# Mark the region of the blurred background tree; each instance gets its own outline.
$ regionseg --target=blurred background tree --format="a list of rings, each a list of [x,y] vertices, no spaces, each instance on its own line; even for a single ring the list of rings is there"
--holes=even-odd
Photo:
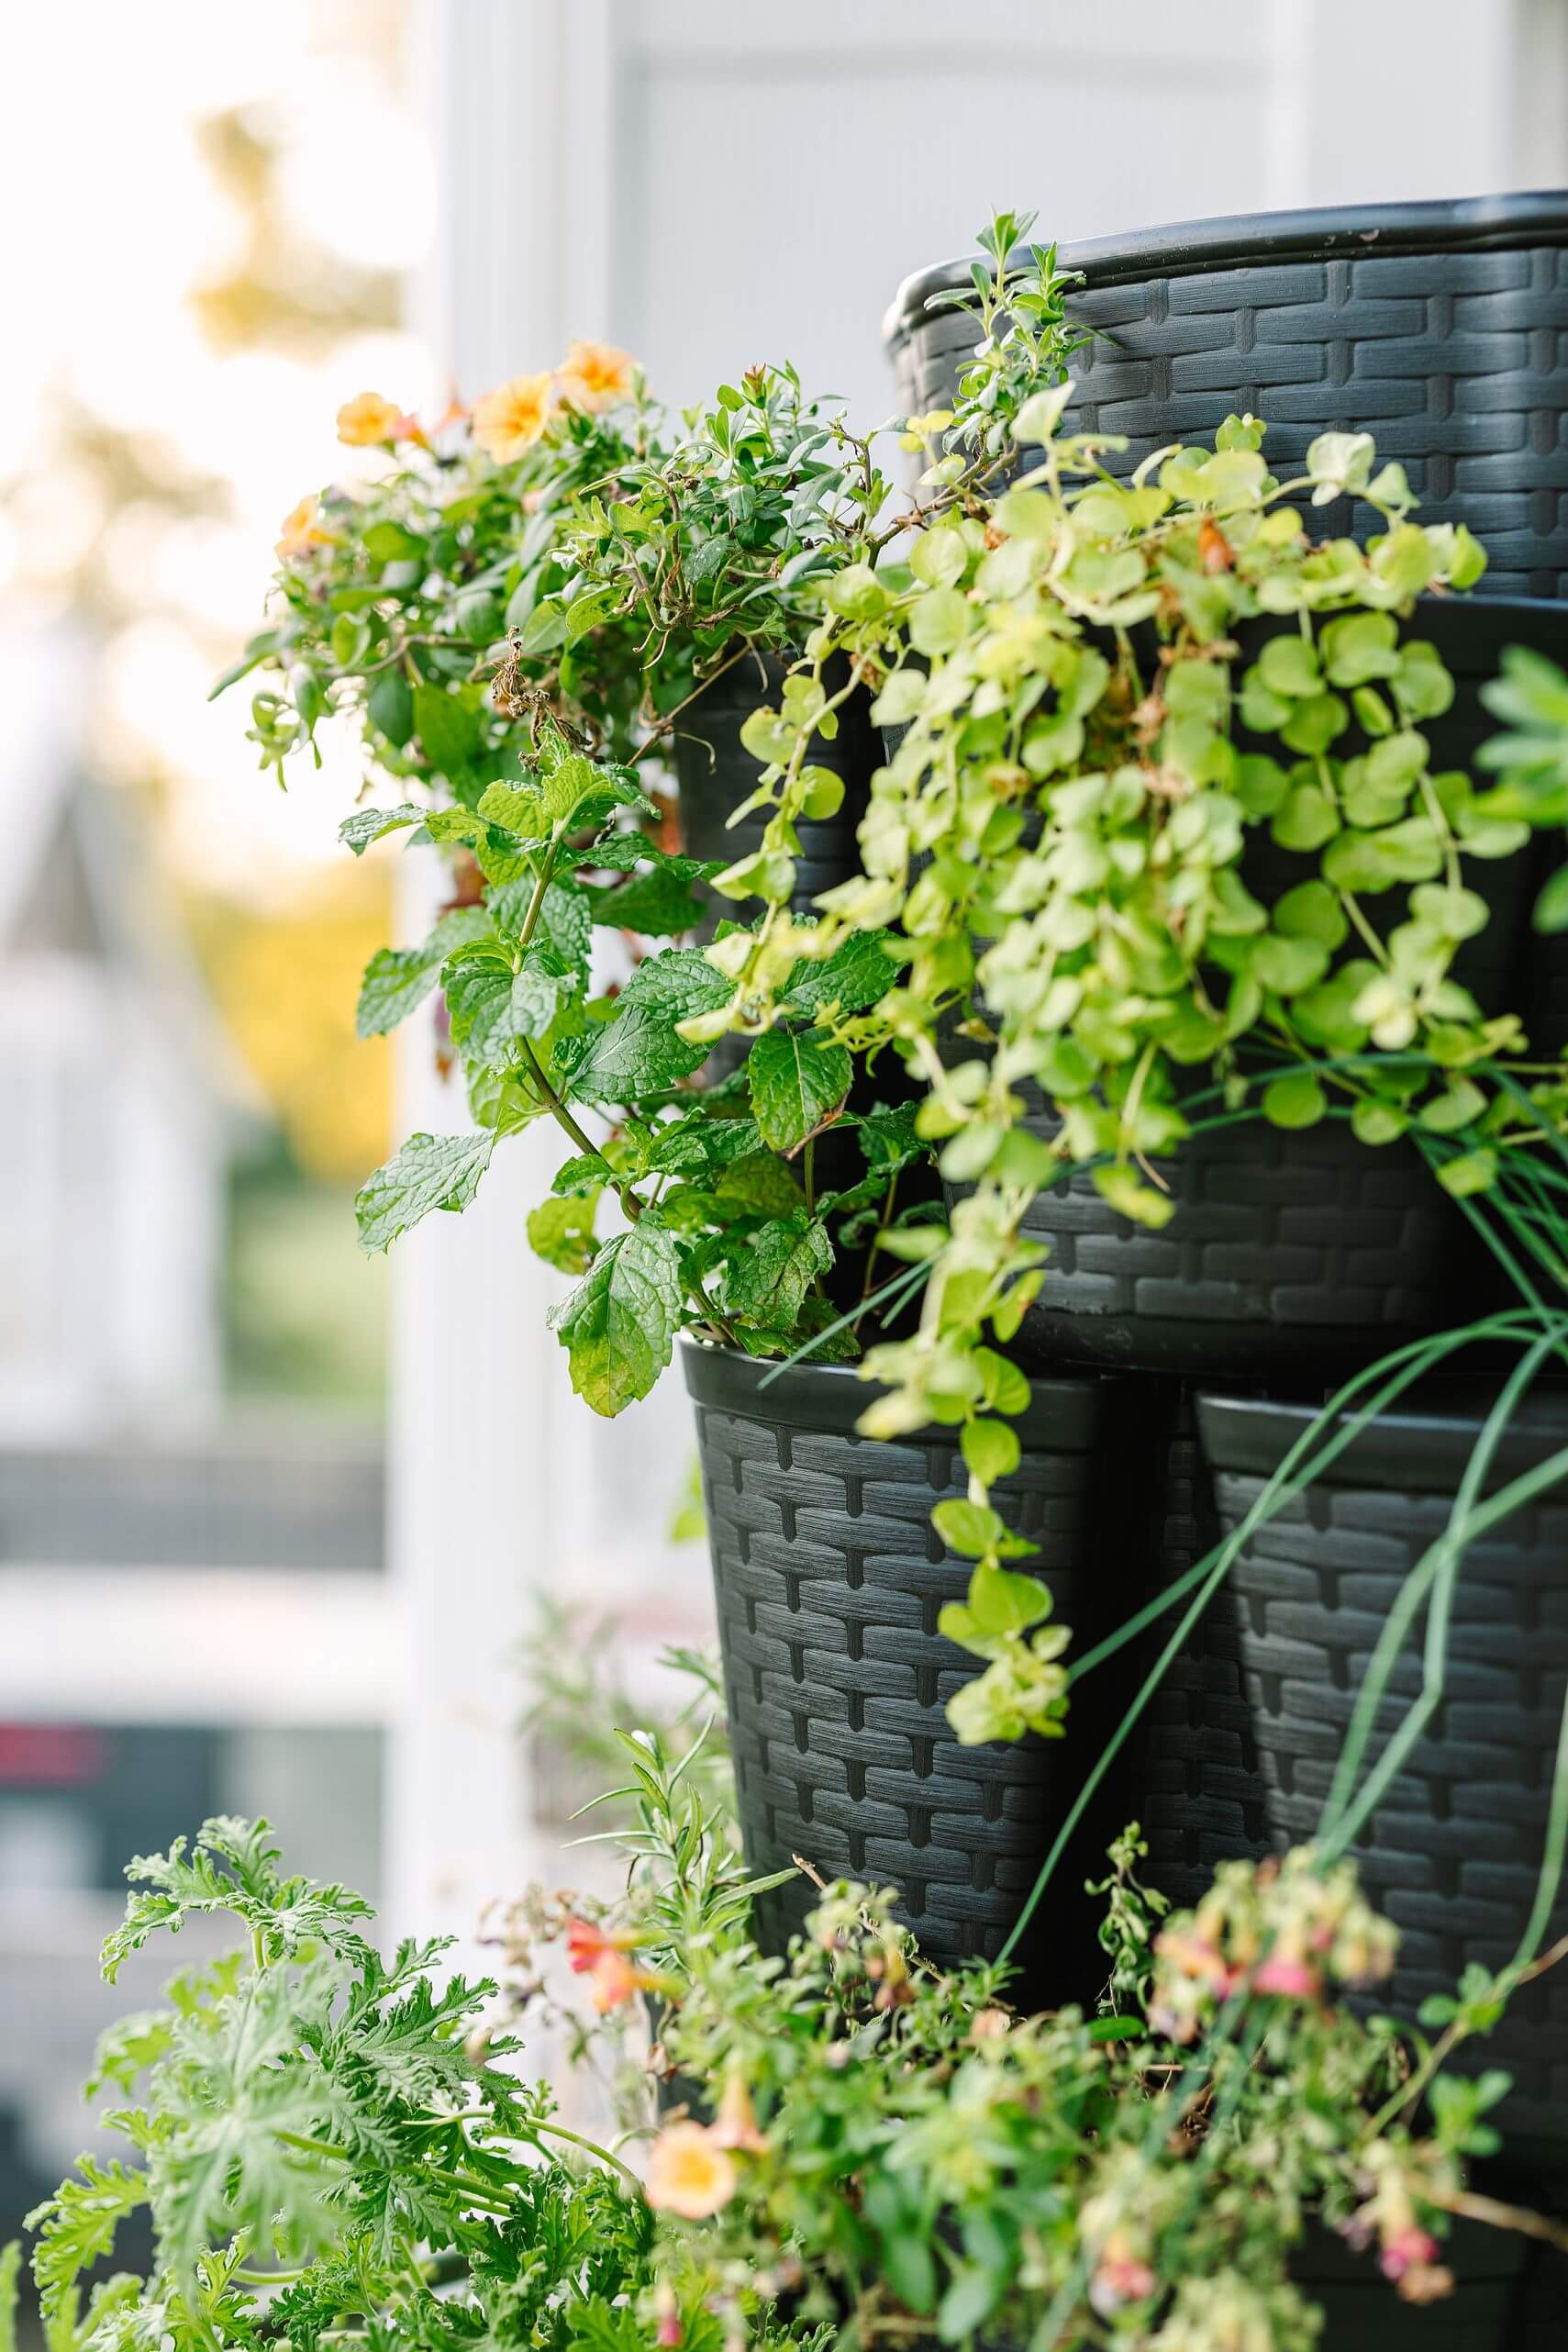
[[[389,931],[388,863],[350,861],[336,848],[334,819],[354,792],[355,750],[330,742],[322,776],[303,766],[284,801],[250,764],[243,687],[210,709],[206,690],[248,633],[278,518],[302,492],[359,463],[334,442],[335,407],[371,382],[413,407],[431,393],[427,354],[404,326],[404,283],[429,235],[432,193],[424,140],[403,84],[408,14],[401,0],[320,0],[268,10],[249,26],[178,0],[159,29],[159,92],[133,53],[147,33],[100,19],[81,137],[99,156],[95,205],[68,191],[33,291],[44,312],[1,405],[0,625],[18,614],[68,624],[82,644],[82,757],[95,776],[117,787],[182,908],[215,1006],[266,1107],[272,1131],[250,1129],[231,1181],[224,1322],[231,1393],[377,1399],[385,1284],[354,1252],[348,1194],[387,1151],[389,1053],[352,1034],[357,971]],[[24,133],[6,170],[15,203],[46,163]],[[61,34],[37,25],[21,39],[60,68]],[[115,117],[117,93],[138,92],[130,121]]]

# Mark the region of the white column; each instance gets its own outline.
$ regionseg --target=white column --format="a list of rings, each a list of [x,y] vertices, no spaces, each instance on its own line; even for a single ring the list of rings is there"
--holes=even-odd
[[[435,1215],[394,1247],[390,1375],[388,1564],[408,1645],[407,1701],[390,1733],[386,1792],[386,1912],[401,1932],[469,1926],[485,1899],[515,1889],[528,1869],[525,1794],[515,1724],[525,1696],[515,1656],[530,1587],[548,1579],[560,1521],[551,1436],[557,1352],[543,1318],[558,1286],[527,1248],[522,1221],[546,1191],[559,1154],[537,1130],[498,1152],[474,1202],[462,1216]],[[425,0],[417,26],[411,71],[428,101],[439,202],[436,252],[416,299],[439,359],[467,397],[553,353],[555,290],[548,190],[563,7],[554,0]],[[461,1087],[437,1077],[428,1017],[399,1032],[395,1131],[456,1131],[467,1124]],[[415,939],[429,927],[439,875],[416,852],[400,869],[399,934]]]

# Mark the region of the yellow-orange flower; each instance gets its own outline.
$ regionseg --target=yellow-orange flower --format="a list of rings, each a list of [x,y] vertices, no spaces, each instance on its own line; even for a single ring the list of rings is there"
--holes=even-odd
[[[478,399],[473,410],[473,436],[482,450],[498,463],[509,463],[521,457],[542,437],[554,405],[553,378],[547,373],[517,376]]]
[[[275,552],[281,559],[287,561],[317,547],[335,543],[334,535],[324,528],[319,521],[319,500],[314,493],[301,499],[285,518],[282,527],[282,534],[275,544]]]
[[[600,411],[629,396],[634,363],[629,354],[615,347],[590,341],[573,341],[562,370],[561,394],[572,406],[590,413]]]
[[[339,442],[351,446],[372,446],[406,437],[412,420],[379,394],[368,391],[360,394],[339,408],[336,419]]]
[[[646,2192],[649,2203],[656,2210],[669,2212],[690,2220],[704,2220],[720,2212],[735,2192],[737,2178],[733,2163],[708,2129],[691,2121],[669,2124],[654,2141],[650,2151]]]

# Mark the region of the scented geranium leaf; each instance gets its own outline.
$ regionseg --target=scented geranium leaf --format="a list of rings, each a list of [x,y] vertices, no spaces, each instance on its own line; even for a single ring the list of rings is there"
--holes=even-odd
[[[649,1392],[670,1361],[682,1311],[683,1287],[679,1249],[673,1235],[644,1220],[629,1232],[617,1235],[602,1247],[586,1275],[567,1298],[551,1310],[549,1321],[568,1351],[572,1386],[596,1412],[609,1418]]]
[[[723,1312],[738,1321],[774,1332],[788,1332],[795,1324],[811,1284],[830,1267],[834,1253],[825,1229],[801,1210],[792,1217],[769,1221],[745,1238],[733,1252],[725,1278],[722,1295]]]
[[[676,1024],[693,1015],[717,1010],[730,999],[730,983],[706,962],[702,949],[669,950],[646,959],[630,976],[617,1003],[614,1017],[595,1032],[585,1054],[571,1076],[573,1095],[595,1102],[627,1103],[660,1090],[697,1069],[708,1048],[678,1036]]]
[[[342,1885],[281,1874],[268,1821],[217,1815],[205,1822],[192,1845],[180,1836],[164,1855],[133,1857],[125,1870],[133,1886],[124,1923],[105,1940],[99,1963],[106,1981],[113,1982],[124,1959],[160,1931],[177,1933],[192,1915],[230,1912],[264,1943],[287,1955],[316,1942],[356,1958],[367,1949],[357,1923],[373,1916],[371,1906]]]
[[[601,1188],[597,1187],[584,1194],[553,1196],[529,1212],[527,1221],[528,1240],[536,1255],[561,1271],[580,1276],[588,1271],[595,1251],[595,1221]]]
[[[775,1150],[794,1151],[842,1104],[852,1076],[852,1065],[847,1049],[813,1035],[774,1029],[755,1041],[747,1063],[753,1111],[765,1141]]]
[[[647,936],[672,936],[694,930],[705,912],[703,903],[694,897],[687,882],[667,865],[654,867],[618,886],[595,890],[591,895],[592,919],[595,924],[612,925]]]
[[[815,1018],[826,1005],[836,1004],[844,1014],[866,1009],[877,1003],[895,981],[900,966],[908,961],[909,951],[895,944],[886,931],[855,932],[820,962],[803,959],[795,964],[782,996],[791,1010]]]
[[[368,964],[362,979],[356,1011],[356,1033],[362,1038],[384,1034],[395,1028],[433,993],[439,974],[439,964],[428,958],[421,949],[397,950],[387,948],[378,951]]]
[[[26,2227],[39,2234],[33,2254],[33,2268],[44,2313],[50,2318],[60,2313],[73,2291],[81,2274],[108,2255],[121,2220],[149,2202],[148,2180],[144,2173],[126,2168],[117,2158],[103,2163],[88,2153],[79,2157],[74,2172],[51,2197],[26,2216]]]
[[[370,1178],[355,1198],[360,1246],[370,1254],[386,1250],[394,1240],[433,1210],[462,1211],[473,1198],[494,1150],[495,1135],[484,1131],[473,1134],[440,1137],[422,1132],[411,1136],[398,1153]]]
[[[426,823],[429,812],[413,804],[406,803],[395,808],[371,808],[357,809],[339,826],[339,838],[350,848],[355,856],[361,856],[369,845],[392,831]]]

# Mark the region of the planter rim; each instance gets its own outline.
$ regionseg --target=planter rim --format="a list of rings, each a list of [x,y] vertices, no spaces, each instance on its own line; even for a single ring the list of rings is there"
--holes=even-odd
[[[1062,245],[1058,257],[1063,268],[1082,270],[1091,289],[1147,277],[1189,275],[1229,265],[1449,251],[1465,252],[1568,243],[1568,190],[1542,190],[1395,204],[1318,207],[1222,216],[1141,229]],[[971,257],[966,254],[929,265],[905,278],[884,318],[884,341],[895,350],[923,319],[931,295],[971,284]]]
[[[1339,1488],[1451,1494],[1484,1424],[1481,1411],[1454,1406],[1383,1413],[1362,1429],[1315,1483]],[[1318,1405],[1228,1395],[1205,1388],[1195,1399],[1205,1462],[1213,1469],[1267,1477],[1322,1411]],[[1484,1490],[1489,1494],[1568,1444],[1568,1391],[1527,1397],[1498,1444],[1488,1470]],[[1350,1416],[1341,1414],[1336,1426],[1342,1427]]]
[[[801,1363],[780,1372],[777,1360],[761,1359],[684,1337],[679,1353],[688,1391],[695,1402],[760,1422],[828,1433],[852,1433],[862,1412],[884,1388],[861,1379],[857,1365]],[[1024,1445],[1047,1445],[1058,1452],[1087,1453],[1096,1443],[1107,1400],[1107,1382],[1094,1374],[1030,1379],[1029,1406],[1011,1421]],[[957,1428],[932,1424],[895,1442],[957,1447]]]

